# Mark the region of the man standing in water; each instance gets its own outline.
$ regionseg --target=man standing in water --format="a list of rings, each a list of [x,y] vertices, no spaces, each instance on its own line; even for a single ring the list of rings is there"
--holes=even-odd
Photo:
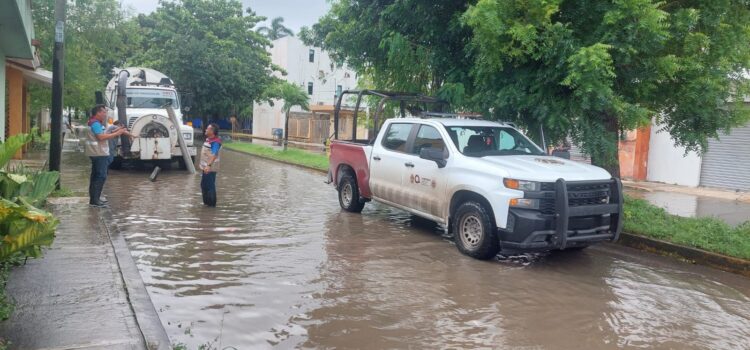
[[[109,162],[110,153],[108,140],[115,138],[127,133],[126,128],[122,127],[116,129],[109,133],[105,133],[104,123],[107,115],[106,109],[104,105],[97,105],[91,109],[91,116],[88,122],[89,128],[87,134],[87,139],[85,145],[85,153],[91,160],[92,166],[91,170],[89,190],[90,200],[90,205],[98,207],[103,207],[107,204],[100,199],[103,188],[106,181]]]
[[[216,193],[216,175],[220,167],[220,157],[219,153],[221,148],[221,140],[218,136],[219,132],[218,124],[212,123],[207,126],[205,133],[206,139],[201,150],[200,167],[202,171],[201,187],[203,199],[203,203],[211,207],[215,207],[217,202]]]

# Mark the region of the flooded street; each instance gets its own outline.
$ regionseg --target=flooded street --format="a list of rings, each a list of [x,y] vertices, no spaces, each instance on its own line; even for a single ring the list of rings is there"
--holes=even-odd
[[[341,211],[333,188],[323,183],[323,174],[226,151],[217,181],[219,201],[217,209],[202,206],[198,177],[176,170],[163,172],[156,182],[148,182],[149,170],[111,171],[105,190],[119,229],[123,232],[165,329],[174,343],[185,343],[191,349],[210,342],[219,349],[229,346],[239,349],[287,348],[415,348],[619,349],[624,348],[675,349],[750,349],[750,280],[736,275],[660,257],[616,245],[601,245],[581,251],[480,261],[461,255],[440,228],[412,219],[407,213],[370,202],[361,215]],[[89,163],[80,153],[65,153],[63,182],[85,192]]]

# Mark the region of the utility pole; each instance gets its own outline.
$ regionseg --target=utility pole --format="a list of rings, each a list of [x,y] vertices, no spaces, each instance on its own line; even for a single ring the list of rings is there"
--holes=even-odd
[[[66,0],[56,0],[55,5],[55,21],[53,63],[52,100],[49,165],[49,170],[54,171],[60,171],[62,144],[63,140],[61,140],[62,132],[63,91],[64,75],[64,28],[66,8]],[[56,187],[60,187],[59,179]]]

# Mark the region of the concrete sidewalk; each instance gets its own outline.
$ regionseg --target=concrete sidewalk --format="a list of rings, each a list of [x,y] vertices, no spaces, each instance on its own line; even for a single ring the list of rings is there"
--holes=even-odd
[[[10,319],[0,324],[0,336],[12,342],[10,349],[170,349],[169,342],[144,289],[140,290],[128,285],[136,277],[140,282],[140,276],[133,277],[134,264],[128,252],[117,252],[118,243],[112,239],[108,229],[101,220],[102,213],[84,203],[68,199],[66,204],[51,204],[50,209],[60,221],[53,246],[49,249],[45,249],[43,259],[29,259],[27,264],[13,269],[7,287],[8,294],[15,300],[16,308]],[[139,310],[146,310],[145,315],[138,315]]]
[[[744,191],[737,191],[714,188],[700,187],[691,187],[667,184],[654,182],[623,180],[623,187],[651,192],[657,191],[678,193],[702,197],[706,197],[739,202],[750,203],[750,192]]]

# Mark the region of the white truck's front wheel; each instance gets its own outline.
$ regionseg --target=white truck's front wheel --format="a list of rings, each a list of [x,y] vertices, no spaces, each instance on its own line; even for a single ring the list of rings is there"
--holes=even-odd
[[[482,204],[472,201],[467,201],[462,204],[456,209],[452,225],[452,230],[457,248],[463,253],[474,258],[483,260],[492,258],[499,252],[500,248],[496,233],[495,227],[487,211]]]
[[[361,201],[358,186],[356,180],[351,174],[348,173],[343,175],[339,183],[338,190],[338,194],[340,206],[346,211],[358,213],[362,211],[365,203]]]

